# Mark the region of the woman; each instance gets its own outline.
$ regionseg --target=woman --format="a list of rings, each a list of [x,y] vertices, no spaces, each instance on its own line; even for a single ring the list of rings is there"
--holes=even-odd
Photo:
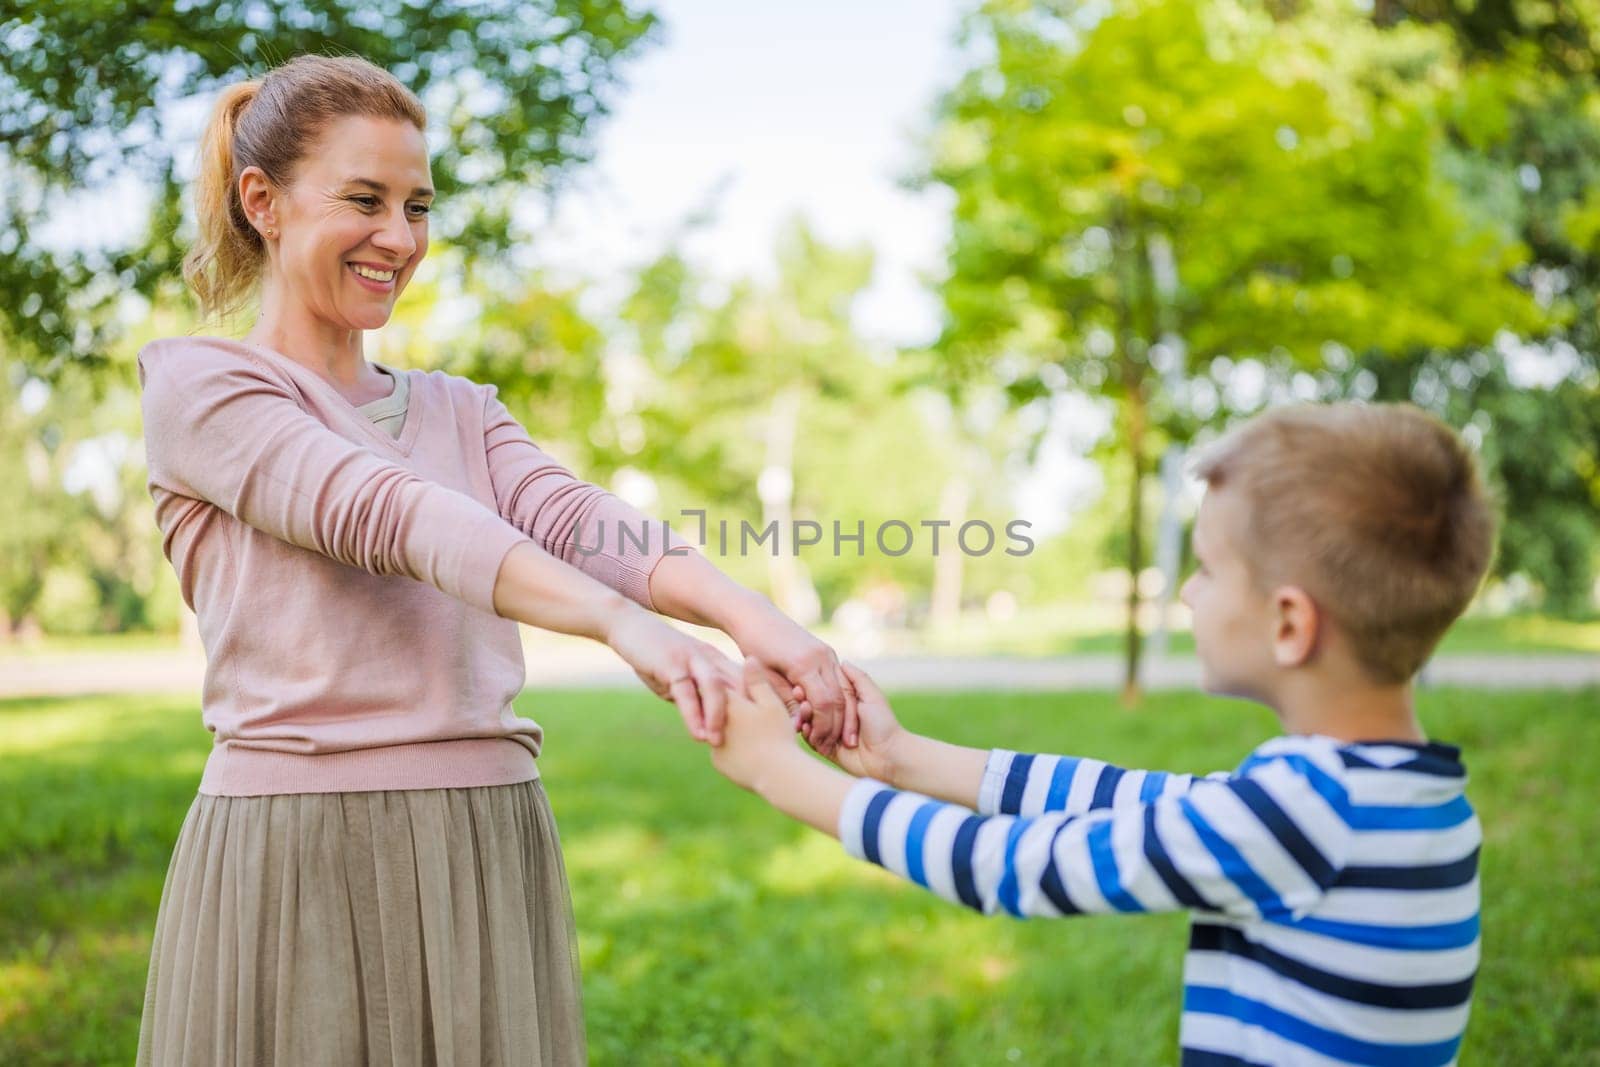
[[[382,326],[426,250],[431,187],[421,104],[391,76],[361,59],[303,57],[223,93],[204,138],[195,193],[200,236],[184,267],[207,315],[227,312],[258,290],[261,315],[243,341],[191,336],[152,342],[139,355],[151,490],[163,539],[208,651],[202,716],[216,741],[169,866],[154,939],[138,1053],[139,1063],[574,1063],[585,1057],[573,923],[558,839],[536,768],[543,732],[511,707],[524,678],[516,621],[607,642],[657,694],[674,702],[694,738],[719,743],[732,663],[651,612],[718,627],[786,684],[796,722],[819,749],[831,749],[853,710],[833,651],[620,500],[576,479],[538,449],[489,388],[441,372],[393,371],[363,358],[363,331]]]

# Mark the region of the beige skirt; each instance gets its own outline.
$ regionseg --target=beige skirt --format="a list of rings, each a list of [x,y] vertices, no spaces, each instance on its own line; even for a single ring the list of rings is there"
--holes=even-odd
[[[156,925],[136,1063],[156,1067],[183,1065],[544,1065],[586,1062],[575,931],[559,839],[541,783],[472,788],[240,797],[197,795],[183,824],[167,874]]]

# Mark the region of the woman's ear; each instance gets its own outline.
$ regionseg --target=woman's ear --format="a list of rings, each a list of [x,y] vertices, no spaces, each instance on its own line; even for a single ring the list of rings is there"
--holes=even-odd
[[[1322,630],[1323,620],[1319,609],[1312,597],[1303,589],[1297,586],[1280,586],[1271,593],[1271,608],[1273,615],[1272,649],[1275,662],[1280,668],[1291,668],[1305,665],[1315,653]]]
[[[276,209],[277,193],[270,180],[258,166],[244,168],[239,180],[239,194],[245,217],[259,233],[277,229]]]

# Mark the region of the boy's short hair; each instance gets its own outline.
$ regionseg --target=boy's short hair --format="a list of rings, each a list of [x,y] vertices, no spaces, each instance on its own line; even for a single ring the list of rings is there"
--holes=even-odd
[[[1195,474],[1214,489],[1226,485],[1244,495],[1247,543],[1238,547],[1263,591],[1284,583],[1301,586],[1345,634],[1359,663],[1381,684],[1407,682],[1422,667],[1448,627],[1468,607],[1488,567],[1494,548],[1496,522],[1473,455],[1452,428],[1413,405],[1346,403],[1280,406],[1247,421],[1202,452],[1195,463]]]

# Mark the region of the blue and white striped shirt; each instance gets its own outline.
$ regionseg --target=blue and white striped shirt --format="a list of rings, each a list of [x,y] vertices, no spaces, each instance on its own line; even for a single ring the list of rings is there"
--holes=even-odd
[[[1479,823],[1463,792],[1467,778],[1456,748],[1444,744],[1346,743],[1320,736],[1292,736],[1261,744],[1236,770],[1203,777],[1128,770],[1089,759],[993,752],[978,797],[980,814],[864,779],[853,787],[840,817],[840,836],[848,851],[975,910],[1029,917],[1181,910],[1193,911],[1180,1037],[1184,1064],[1353,1064],[1425,1066],[1454,1064],[1465,1027],[1479,954]]]

